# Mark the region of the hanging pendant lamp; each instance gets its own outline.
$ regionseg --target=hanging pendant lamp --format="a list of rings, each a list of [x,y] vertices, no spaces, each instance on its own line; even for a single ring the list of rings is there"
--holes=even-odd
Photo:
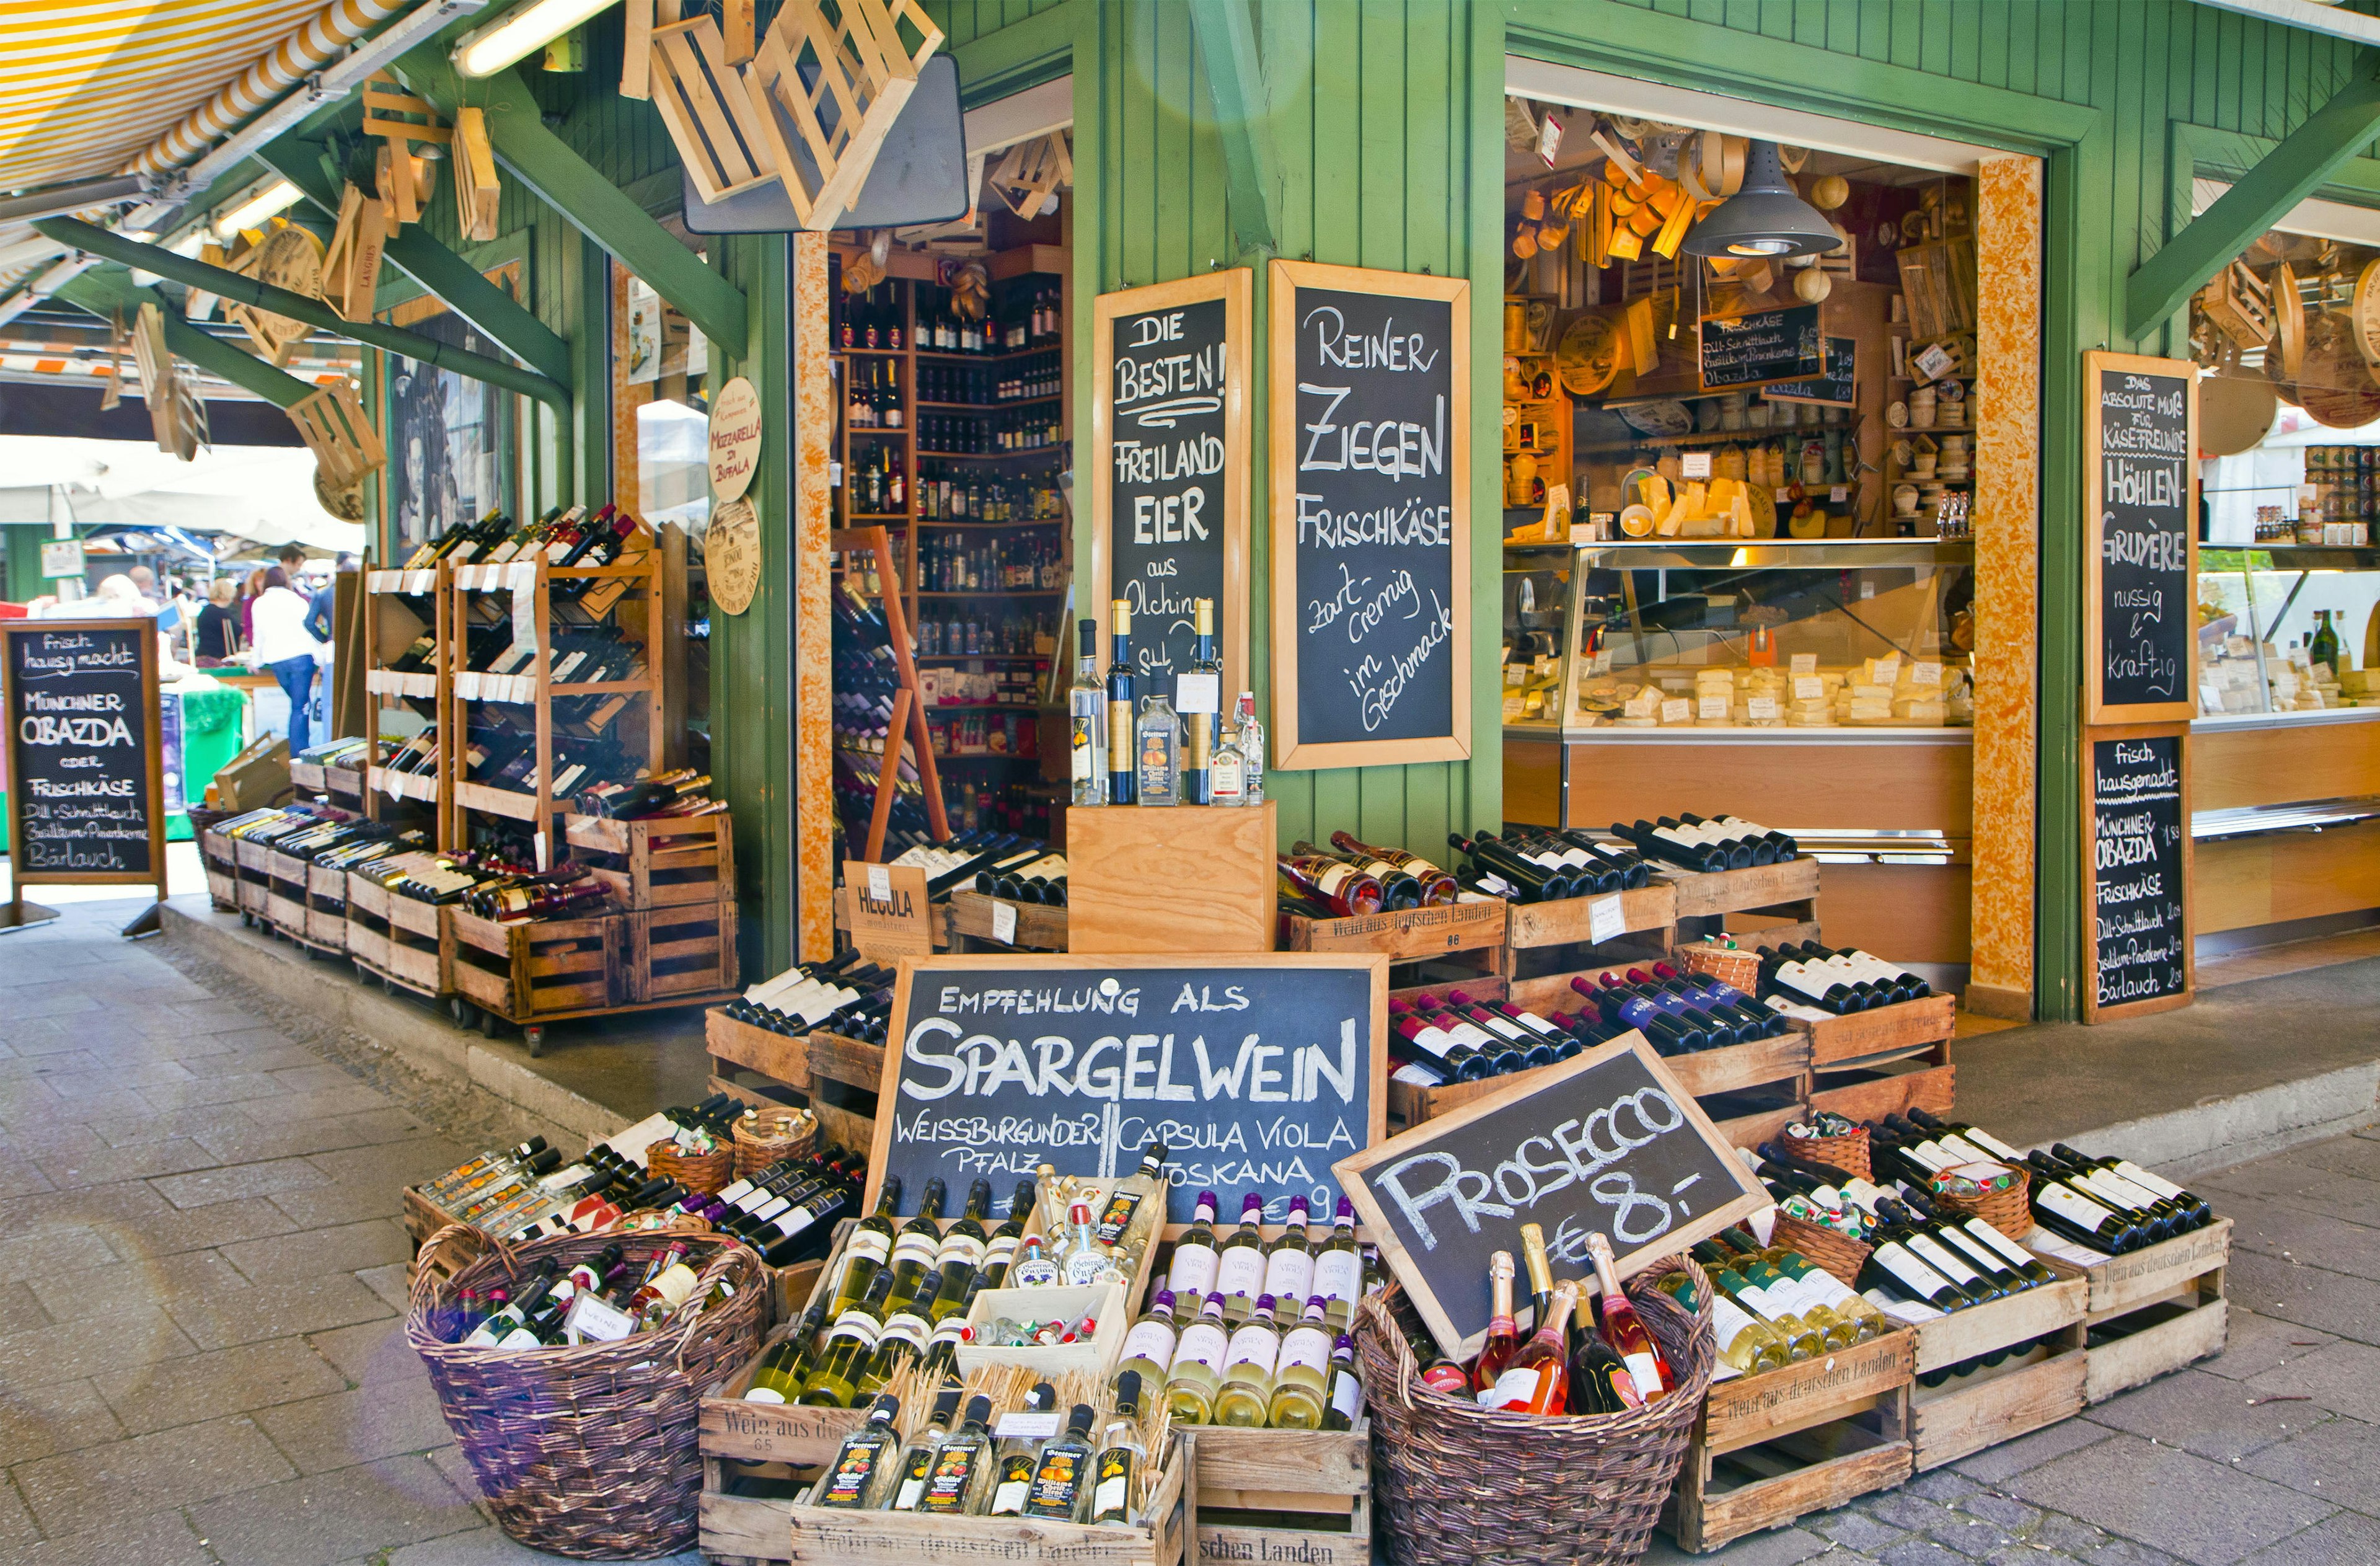
[[[1784,259],[1838,249],[1842,240],[1825,217],[1802,199],[1781,170],[1776,142],[1756,140],[1750,141],[1742,184],[1739,191],[1691,229],[1682,247],[1687,253],[1702,257]]]

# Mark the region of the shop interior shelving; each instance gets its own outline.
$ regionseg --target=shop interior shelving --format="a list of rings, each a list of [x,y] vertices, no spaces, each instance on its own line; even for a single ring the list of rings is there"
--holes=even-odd
[[[856,821],[845,821],[845,843],[858,848],[863,862],[880,862],[905,759],[914,764],[925,822],[929,834],[938,842],[951,835],[930,727],[927,720],[903,597],[896,548],[884,527],[869,527],[834,530],[830,541],[847,586],[859,572],[859,596],[871,598],[880,613],[897,672],[897,684],[888,696],[880,731],[873,735],[860,734],[856,723],[842,715],[844,696],[862,693],[839,692],[834,744],[840,753],[836,770],[859,784],[871,802],[865,833],[855,832]],[[879,593],[867,593],[861,555],[872,556]],[[872,763],[875,776],[866,776]]]
[[[413,570],[367,567],[364,577],[363,612],[364,684],[367,717],[373,742],[363,774],[363,811],[373,820],[404,820],[415,814],[405,801],[443,816],[452,750],[443,742],[448,732],[441,722],[451,645],[447,623],[447,565],[441,562]],[[394,710],[407,714],[415,725],[440,728],[441,743],[437,764],[425,771],[394,771],[383,766],[394,751],[382,715]],[[425,636],[432,640],[429,667],[402,671],[391,667]]]

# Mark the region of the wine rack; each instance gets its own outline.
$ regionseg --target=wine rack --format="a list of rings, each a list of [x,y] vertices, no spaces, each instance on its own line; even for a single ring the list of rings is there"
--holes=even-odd
[[[363,613],[364,686],[371,744],[362,775],[362,812],[372,820],[398,819],[400,801],[411,800],[443,816],[453,753],[442,718],[451,648],[447,617],[447,564],[443,562],[408,570],[367,568],[364,577]],[[440,759],[435,768],[420,772],[394,771],[383,765],[395,756],[382,738],[381,714],[396,709],[440,729]],[[401,671],[392,667],[425,635],[432,643],[429,668]]]
[[[884,526],[835,529],[830,541],[848,582],[861,553],[873,557],[881,594],[877,599],[898,674],[882,735],[872,753],[857,735],[836,734],[837,771],[860,779],[860,758],[873,753],[877,759],[871,810],[864,835],[845,823],[845,843],[865,845],[856,857],[869,863],[880,862],[905,747],[912,747],[929,832],[937,842],[951,836],[929,726],[925,713],[894,550]]]

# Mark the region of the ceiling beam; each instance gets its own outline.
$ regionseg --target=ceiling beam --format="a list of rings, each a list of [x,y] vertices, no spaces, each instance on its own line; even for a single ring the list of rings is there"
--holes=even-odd
[[[1208,78],[1227,175],[1227,203],[1235,237],[1242,250],[1269,252],[1277,249],[1274,205],[1281,188],[1270,121],[1270,101],[1256,43],[1254,22],[1245,0],[1189,0],[1190,21]]]
[[[468,351],[425,335],[369,321],[348,322],[321,299],[274,286],[152,244],[145,244],[76,218],[36,219],[35,229],[58,242],[244,304],[308,323],[339,335],[543,401],[567,413],[572,400],[568,387],[531,370]]]
[[[152,289],[134,285],[128,272],[105,267],[78,277],[59,289],[55,296],[107,321],[118,310],[133,316],[143,304],[156,304],[163,314],[165,344],[173,354],[285,409],[321,389],[261,361],[235,345],[195,328]]]
[[[2191,296],[2371,142],[2380,125],[2380,80],[2374,78],[2374,55],[2367,51],[2357,59],[2356,75],[2216,200],[2131,273],[2127,285],[2125,309],[2127,334],[2138,339],[2183,308]]]
[[[569,345],[511,296],[418,225],[409,225],[385,241],[382,256],[465,321],[540,374],[565,386],[572,381]],[[286,136],[254,150],[253,156],[295,185],[310,203],[336,218],[344,190],[324,173],[320,145]]]
[[[508,68],[471,83],[468,100],[444,50],[432,44],[410,53],[397,62],[396,70],[406,85],[449,118],[466,103],[484,108],[492,152],[506,169],[600,247],[610,253],[730,355],[740,355],[748,344],[747,306],[744,293],[704,262],[543,124],[540,108],[516,70]]]

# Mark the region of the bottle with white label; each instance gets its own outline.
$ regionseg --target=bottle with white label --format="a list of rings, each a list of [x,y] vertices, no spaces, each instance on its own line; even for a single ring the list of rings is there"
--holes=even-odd
[[[1305,1196],[1292,1196],[1283,1232],[1269,1245],[1261,1292],[1289,1309],[1298,1308],[1311,1289],[1314,1263],[1313,1246],[1308,1231],[1308,1208]]]
[[[1316,1255],[1311,1283],[1311,1297],[1321,1300],[1334,1327],[1345,1327],[1362,1292],[1362,1260],[1354,1237],[1354,1214],[1350,1199],[1342,1196],[1337,1199],[1331,1233]]]
[[[1350,1431],[1363,1412],[1364,1399],[1361,1382],[1354,1370],[1354,1353],[1352,1338],[1342,1332],[1337,1339],[1332,1351],[1330,1381],[1330,1394],[1323,1419],[1323,1429],[1334,1431]]]
[[[1213,1423],[1236,1427],[1261,1427],[1266,1421],[1281,1338],[1275,1316],[1278,1301],[1269,1293],[1258,1296],[1247,1318],[1232,1332],[1214,1406]]]
[[[1125,1524],[1135,1520],[1134,1493],[1147,1454],[1137,1430],[1144,1380],[1136,1371],[1126,1371],[1116,1378],[1114,1410],[1104,1427],[1096,1462],[1088,1509],[1090,1522],[1096,1524]]]
[[[1215,1297],[1223,1302],[1234,1319],[1244,1317],[1256,1295],[1261,1293],[1267,1260],[1261,1228],[1264,1203],[1261,1195],[1252,1192],[1245,1195],[1240,1223],[1220,1250],[1213,1289]]]
[[[1318,1295],[1308,1300],[1298,1322],[1281,1335],[1274,1372],[1274,1384],[1267,1413],[1267,1423],[1273,1428],[1320,1429],[1327,1402],[1331,1352],[1338,1338],[1329,1320],[1326,1302]]]
[[[1215,1286],[1220,1257],[1213,1225],[1218,1198],[1213,1191],[1201,1191],[1195,1203],[1193,1221],[1175,1244],[1170,1261],[1166,1288],[1183,1309],[1195,1313]]]
[[[993,1480],[984,1504],[984,1514],[998,1517],[1023,1516],[1042,1442],[1055,1433],[1056,1391],[1049,1382],[1038,1383],[1026,1396],[1020,1412],[1003,1416],[995,1451]],[[1039,1419],[1049,1421],[1048,1435],[1043,1434]]]
[[[927,1495],[935,1452],[949,1436],[962,1393],[956,1387],[939,1392],[928,1426],[911,1439],[901,1454],[891,1497],[886,1503],[886,1511],[918,1511]]]
[[[1161,1387],[1172,1361],[1179,1330],[1175,1318],[1176,1296],[1170,1289],[1159,1289],[1148,1310],[1129,1328],[1122,1346],[1117,1371],[1111,1378],[1111,1386],[1126,1370],[1140,1372],[1144,1384]]]
[[[1185,1424],[1211,1423],[1222,1364],[1231,1340],[1224,1317],[1222,1294],[1209,1294],[1197,1318],[1180,1332],[1165,1381],[1165,1394],[1174,1420]]]

